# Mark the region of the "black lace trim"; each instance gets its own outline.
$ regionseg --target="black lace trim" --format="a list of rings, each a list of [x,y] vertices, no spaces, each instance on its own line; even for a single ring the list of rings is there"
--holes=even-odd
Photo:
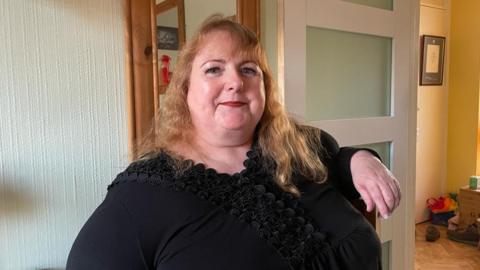
[[[188,191],[203,199],[208,201],[255,228],[261,237],[272,246],[294,267],[305,263],[325,249],[329,248],[325,235],[316,229],[310,218],[306,217],[303,208],[299,206],[299,200],[291,194],[280,189],[273,180],[274,162],[264,162],[258,152],[253,150],[247,153],[248,158],[244,163],[246,169],[239,173],[232,175],[218,173],[212,169],[206,169],[203,164],[197,164],[188,169],[181,175],[177,175],[172,165],[172,158],[163,152],[156,157],[143,161],[138,161],[132,164],[109,185],[108,190],[121,183],[133,181],[166,187],[179,191]]]

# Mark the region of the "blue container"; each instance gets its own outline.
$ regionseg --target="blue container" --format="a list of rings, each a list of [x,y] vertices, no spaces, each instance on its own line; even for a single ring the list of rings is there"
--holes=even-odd
[[[450,211],[448,212],[438,213],[434,213],[430,212],[430,221],[432,224],[439,225],[448,226],[448,220],[453,217],[455,216],[455,215],[454,211]]]

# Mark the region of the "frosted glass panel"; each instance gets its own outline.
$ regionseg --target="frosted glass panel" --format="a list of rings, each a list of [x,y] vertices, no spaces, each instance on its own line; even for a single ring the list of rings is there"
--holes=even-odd
[[[380,142],[380,143],[358,145],[356,145],[354,147],[371,149],[378,153],[378,154],[382,160],[382,163],[389,168],[390,168],[390,159],[391,153],[390,148],[391,142]]]
[[[381,247],[382,251],[381,258],[382,256],[382,269],[385,270],[389,270],[390,268],[390,259],[391,241],[386,241],[388,242],[384,242]]]
[[[310,121],[318,120],[390,116],[390,107],[392,47],[392,42],[391,38],[312,27],[307,27],[307,46],[306,97],[306,119]]]
[[[390,10],[393,10],[393,0],[342,0],[344,1],[359,4],[367,6],[373,7]]]

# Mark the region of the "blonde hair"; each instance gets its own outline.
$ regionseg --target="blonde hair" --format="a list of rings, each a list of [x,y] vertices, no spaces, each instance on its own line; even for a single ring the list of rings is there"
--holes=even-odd
[[[227,19],[220,15],[213,15],[205,21],[190,41],[181,49],[171,82],[167,90],[163,105],[156,114],[152,128],[143,142],[139,144],[138,153],[149,156],[161,151],[165,151],[173,144],[179,142],[187,142],[188,138],[186,131],[192,126],[187,101],[187,95],[190,75],[192,68],[192,63],[208,34],[215,31],[226,31],[239,42],[238,47],[241,53],[258,64],[263,73],[265,90],[265,106],[263,114],[256,128],[257,142],[263,158],[275,161],[276,165],[275,177],[278,185],[284,190],[298,195],[298,190],[292,181],[293,172],[302,175],[316,182],[323,182],[326,178],[325,168],[320,159],[317,151],[320,147],[319,134],[318,130],[300,127],[294,120],[290,119],[280,101],[280,97],[267,62],[266,56],[255,34],[242,25]]]

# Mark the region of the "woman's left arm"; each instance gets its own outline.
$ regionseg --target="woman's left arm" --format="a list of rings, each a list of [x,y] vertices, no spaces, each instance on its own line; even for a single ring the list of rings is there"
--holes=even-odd
[[[388,218],[394,210],[399,205],[401,198],[401,193],[398,181],[396,179],[389,169],[375,156],[370,151],[361,150],[352,155],[350,165],[350,169],[353,183],[356,189],[365,203],[368,211],[372,211],[375,205],[383,218]]]
[[[398,182],[385,165],[383,165],[377,153],[369,149],[362,149],[350,147],[339,147],[335,139],[325,131],[321,131],[320,141],[323,149],[322,161],[328,167],[329,179],[333,180],[332,183],[343,195],[350,199],[361,198],[365,203],[368,211],[372,211],[375,205],[382,217],[388,218],[394,210],[399,205],[401,198],[401,194]]]

